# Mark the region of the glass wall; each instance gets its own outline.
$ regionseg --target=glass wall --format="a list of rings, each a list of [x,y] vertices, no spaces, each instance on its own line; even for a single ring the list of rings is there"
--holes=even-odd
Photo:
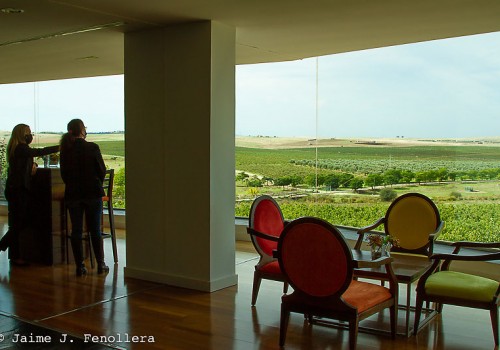
[[[236,216],[247,217],[252,200],[260,194],[270,194],[279,200],[287,219],[308,215],[319,216],[337,225],[358,227],[370,224],[383,215],[392,200],[403,193],[418,192],[429,196],[437,205],[446,224],[442,239],[453,241],[461,239],[495,241],[499,240],[500,160],[500,118],[496,115],[500,108],[500,33],[473,36],[361,51],[290,62],[236,66]],[[16,123],[28,123],[36,134],[34,148],[57,143],[68,121],[73,118],[82,118],[88,127],[88,139],[99,144],[108,167],[117,169],[116,188],[117,206],[125,207],[123,76],[114,76],[33,83],[0,85],[0,146],[4,147]],[[2,164],[2,178],[5,179],[5,164]]]
[[[437,204],[446,226],[440,239],[451,241],[461,240],[498,241],[500,229],[500,120],[497,115],[500,105],[500,33],[483,35],[354,52],[287,63],[237,67],[237,182],[236,214],[247,217],[253,198],[260,194],[271,194],[277,198],[287,219],[308,215],[319,216],[335,224],[357,227],[371,224],[383,216],[390,203],[395,197],[408,192],[417,192],[427,195]]]
[[[124,206],[124,113],[123,76],[110,76],[82,79],[74,79],[29,83],[0,85],[0,103],[3,107],[0,111],[0,146],[1,172],[1,189],[0,193],[3,199],[4,192],[3,188],[6,177],[6,169],[5,150],[13,127],[20,123],[28,124],[35,135],[32,147],[42,147],[58,143],[62,133],[66,131],[66,126],[69,120],[76,118],[83,119],[87,127],[88,140],[99,144],[107,167],[116,169],[115,189],[117,206]],[[35,159],[40,166],[44,165],[43,159]]]

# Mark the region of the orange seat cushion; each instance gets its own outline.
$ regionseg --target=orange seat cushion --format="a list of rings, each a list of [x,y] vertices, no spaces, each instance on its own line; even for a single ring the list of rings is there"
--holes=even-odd
[[[358,309],[358,314],[372,307],[392,298],[392,295],[388,288],[383,287],[375,284],[353,280],[350,285],[346,291],[342,296],[345,302]]]
[[[351,306],[356,308],[358,313],[361,313],[383,302],[392,298],[392,295],[389,289],[375,284],[353,280],[347,290],[342,296],[343,300]],[[328,310],[329,306],[323,298],[313,298],[309,297],[305,298],[298,293],[294,293],[282,296],[282,301],[292,304],[303,305],[308,305],[312,307]],[[331,305],[331,310],[335,310],[335,306]]]

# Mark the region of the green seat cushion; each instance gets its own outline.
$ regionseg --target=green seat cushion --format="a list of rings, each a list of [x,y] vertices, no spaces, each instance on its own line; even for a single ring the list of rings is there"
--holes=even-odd
[[[433,274],[426,280],[425,289],[427,295],[457,298],[482,302],[492,302],[499,285],[499,282],[494,280],[482,277],[454,271],[442,271]]]

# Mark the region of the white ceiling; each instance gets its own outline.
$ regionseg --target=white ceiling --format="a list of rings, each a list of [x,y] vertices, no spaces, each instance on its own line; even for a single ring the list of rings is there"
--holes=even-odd
[[[118,74],[123,73],[123,33],[177,23],[202,20],[212,20],[236,27],[236,63],[240,64],[291,60],[336,53],[482,33],[500,31],[500,0],[276,0],[0,0],[0,9],[22,9],[24,13],[10,13],[0,12],[0,83],[8,83]]]

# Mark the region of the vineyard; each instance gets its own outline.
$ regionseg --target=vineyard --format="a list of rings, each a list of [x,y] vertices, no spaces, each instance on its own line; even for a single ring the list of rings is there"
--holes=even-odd
[[[323,218],[334,224],[356,227],[368,225],[383,216],[391,201],[381,201],[380,190],[389,189],[397,195],[409,192],[419,192],[431,197],[440,210],[441,216],[446,225],[440,239],[447,241],[465,240],[482,241],[500,241],[500,144],[492,143],[485,145],[428,145],[405,147],[377,146],[353,147],[351,141],[346,141],[339,147],[322,147],[317,150],[313,147],[263,148],[236,147],[236,193],[235,216],[247,217],[254,198],[261,194],[268,194],[277,198],[287,220],[303,216],[315,216]],[[109,138],[99,134],[99,140],[94,140],[99,144],[107,166],[117,170],[115,181],[116,206],[125,208],[125,175],[124,140],[117,140],[115,135]]]
[[[500,225],[499,203],[471,203],[457,202],[455,203],[437,203],[441,218],[445,223],[445,228],[439,239],[445,241],[469,240],[473,241],[494,242],[499,241]],[[285,218],[290,219],[306,216],[314,216],[322,218],[336,225],[356,227],[366,226],[373,223],[384,215],[390,203],[359,203],[339,204],[316,202],[312,197],[307,199],[279,200]],[[251,204],[251,201],[236,203],[236,216],[248,217]]]
[[[317,165],[321,169],[337,170],[346,172],[367,174],[372,173],[381,173],[388,169],[404,169],[415,172],[427,171],[431,169],[447,169],[448,171],[460,173],[469,173],[472,171],[480,172],[486,170],[499,168],[499,162],[490,161],[468,160],[457,161],[447,160],[428,160],[424,161],[418,160],[384,159],[359,159],[355,160],[341,159],[335,159],[317,160],[319,161],[304,159],[302,160],[290,160],[290,163],[299,166],[315,167]]]
[[[439,208],[442,218],[446,225],[440,239],[447,241],[467,240],[491,242],[500,240],[500,150],[497,145],[482,146],[475,144],[454,146],[446,145],[432,145],[405,147],[350,147],[346,146],[317,148],[307,148],[274,149],[240,147],[236,149],[237,185],[236,216],[248,217],[252,199],[261,194],[269,194],[277,198],[287,220],[303,216],[316,216],[338,225],[360,227],[371,224],[384,215],[391,201],[383,202],[378,195],[382,189],[391,189],[398,195],[408,192],[420,192],[432,198]]]
[[[274,178],[288,175],[292,173],[301,176],[316,172],[316,163],[321,174],[332,170],[362,174],[375,173],[390,169],[405,169],[413,172],[444,168],[457,172],[478,171],[500,167],[500,156],[499,147],[457,146],[422,146],[420,147],[364,147],[325,147],[318,149],[318,158],[316,162],[316,152],[314,148],[282,149],[261,149],[236,147],[236,169],[257,174],[262,174]]]

